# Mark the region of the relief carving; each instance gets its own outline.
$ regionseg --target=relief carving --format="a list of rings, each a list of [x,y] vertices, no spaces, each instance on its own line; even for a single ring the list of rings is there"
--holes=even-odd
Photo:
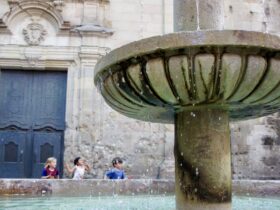
[[[36,47],[27,47],[24,51],[24,53],[23,54],[27,61],[30,67],[36,67],[42,55],[42,53],[39,48],[38,50]]]
[[[64,4],[64,0],[52,0],[52,3],[55,8],[60,12],[62,12]]]
[[[8,0],[8,4],[9,4],[11,10],[14,6],[18,5],[19,1],[20,0]]]
[[[44,42],[45,37],[47,34],[47,32],[41,24],[34,22],[29,24],[28,24],[26,28],[23,29],[24,40],[30,45],[39,45],[43,40]]]

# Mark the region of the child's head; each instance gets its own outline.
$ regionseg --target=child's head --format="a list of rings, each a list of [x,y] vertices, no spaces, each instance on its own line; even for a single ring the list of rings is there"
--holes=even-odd
[[[74,160],[74,165],[78,165],[76,166],[83,165],[84,164],[84,160],[80,157],[76,157]]]
[[[121,158],[117,157],[112,160],[112,164],[114,168],[121,169],[122,167],[123,162]]]
[[[45,167],[48,167],[55,168],[57,163],[57,159],[53,157],[49,157],[46,162],[45,165]]]

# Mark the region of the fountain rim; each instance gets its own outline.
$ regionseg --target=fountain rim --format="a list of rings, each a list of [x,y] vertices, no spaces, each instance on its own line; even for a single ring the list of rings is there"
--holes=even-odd
[[[129,43],[121,47],[115,49],[110,52],[104,56],[96,63],[94,71],[94,83],[97,84],[98,82],[98,76],[104,72],[109,68],[114,65],[134,57],[142,56],[153,53],[159,51],[174,50],[182,48],[190,47],[215,46],[217,47],[222,46],[255,47],[272,50],[280,51],[280,38],[278,35],[265,33],[261,32],[240,30],[205,30],[201,31],[189,31],[177,32],[164,35],[156,36],[151,37]]]

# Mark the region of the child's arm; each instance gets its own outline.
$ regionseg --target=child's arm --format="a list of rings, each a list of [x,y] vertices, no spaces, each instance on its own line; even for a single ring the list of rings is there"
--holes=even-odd
[[[122,171],[122,179],[127,179],[127,177],[124,171]]]
[[[110,170],[111,171],[107,171],[104,176],[104,179],[111,179],[111,177],[112,171]]]
[[[85,169],[88,173],[90,170],[90,168],[88,164],[85,164]]]
[[[42,173],[42,174],[41,178],[44,179],[49,179],[50,177],[50,175],[47,175],[47,171],[45,168]]]
[[[116,173],[112,170],[114,169],[112,169],[110,170],[105,173],[106,179],[113,179],[114,177],[114,173]]]
[[[75,170],[76,169],[75,166],[72,168],[71,169],[67,163],[65,163],[65,167],[69,174],[70,172],[72,174]]]
[[[103,179],[109,179],[106,173],[105,172]]]

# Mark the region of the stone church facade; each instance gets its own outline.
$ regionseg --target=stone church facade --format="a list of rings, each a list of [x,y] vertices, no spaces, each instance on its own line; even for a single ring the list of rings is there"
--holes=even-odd
[[[59,168],[62,169],[64,162],[70,163],[77,155],[85,158],[91,167],[90,178],[102,178],[105,172],[111,165],[111,159],[117,155],[125,160],[125,170],[130,178],[173,178],[174,170],[173,145],[174,125],[153,124],[126,118],[108,107],[95,87],[93,81],[94,67],[98,59],[110,51],[127,43],[147,37],[173,32],[173,9],[171,0],[14,0],[0,0],[0,80],[2,84],[0,92],[0,168],[8,172],[1,177],[12,177],[19,173],[19,178],[28,177],[37,177],[46,157],[52,155],[59,159]],[[280,147],[279,118],[276,114],[265,118],[232,124],[233,179],[280,179]],[[279,1],[243,0],[224,0],[223,7],[209,8],[203,4],[199,5],[202,9],[223,10],[224,25],[222,29],[234,29],[253,30],[280,34],[279,14],[280,6]],[[199,21],[203,23],[203,16]]]

